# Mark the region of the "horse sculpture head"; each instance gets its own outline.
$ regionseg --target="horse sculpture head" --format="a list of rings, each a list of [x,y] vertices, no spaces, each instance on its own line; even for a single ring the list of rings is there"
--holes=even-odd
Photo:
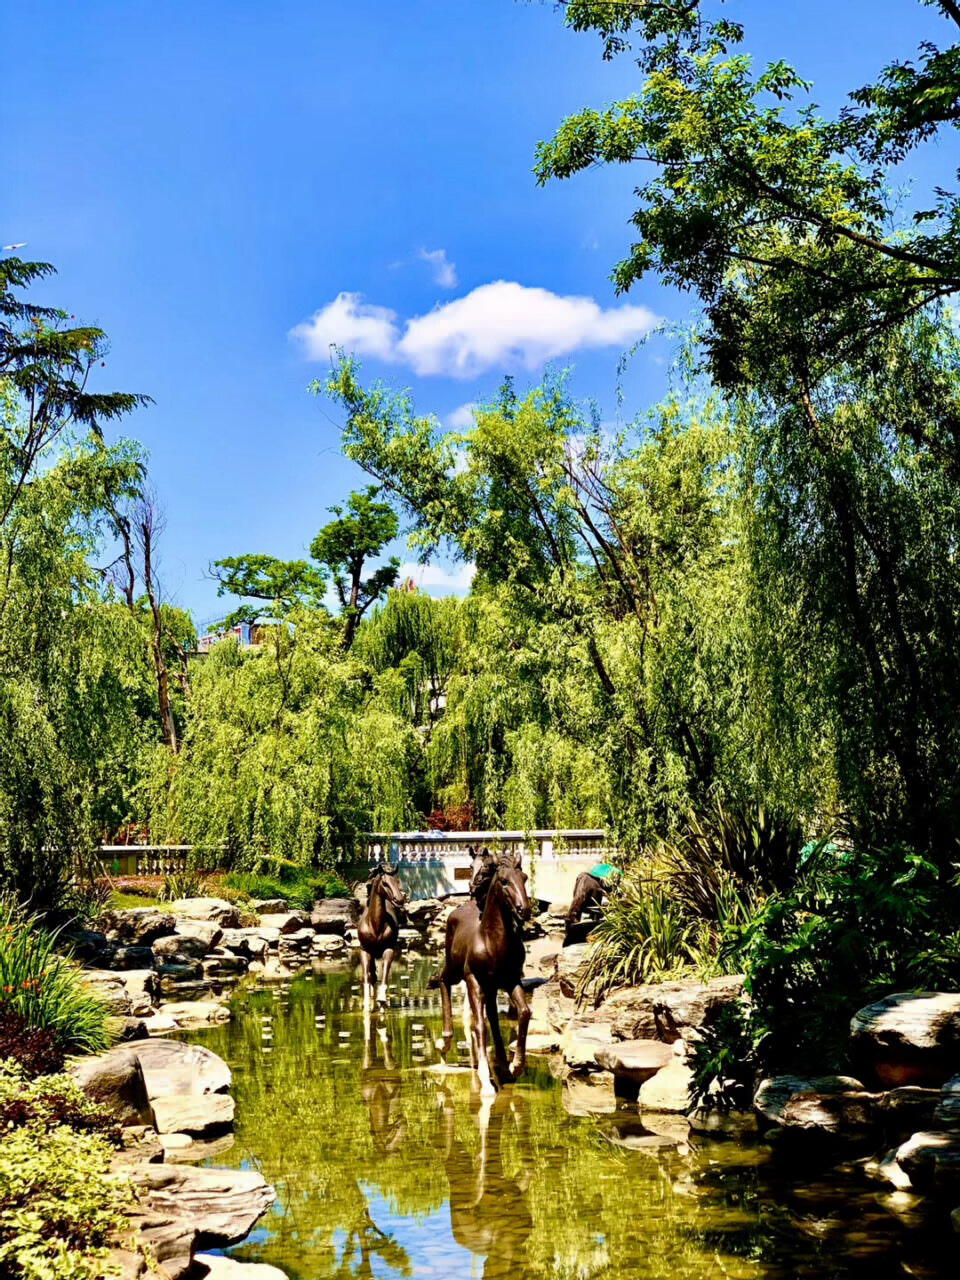
[[[495,873],[490,885],[497,884],[504,900],[511,911],[517,924],[530,919],[532,912],[532,905],[527,890],[527,877],[521,868],[522,854],[518,851],[514,853],[507,853],[500,856],[496,863]]]
[[[368,877],[368,902],[377,886],[383,898],[397,908],[402,908],[406,901],[406,896],[395,872],[383,864],[378,864],[370,873]]]
[[[486,846],[479,850],[471,849],[472,858],[469,888],[470,896],[474,898],[482,909],[491,883],[497,869],[497,861]]]

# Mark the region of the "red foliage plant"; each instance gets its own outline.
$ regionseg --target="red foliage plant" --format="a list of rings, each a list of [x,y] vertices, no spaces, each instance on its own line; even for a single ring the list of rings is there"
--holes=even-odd
[[[0,1060],[11,1058],[20,1064],[29,1077],[53,1074],[62,1070],[64,1065],[64,1053],[54,1034],[48,1030],[30,1027],[21,1014],[12,1008],[6,1008],[0,1001]]]

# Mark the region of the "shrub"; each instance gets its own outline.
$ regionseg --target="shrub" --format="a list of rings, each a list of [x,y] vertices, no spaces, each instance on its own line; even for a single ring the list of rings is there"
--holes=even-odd
[[[0,1067],[0,1116],[6,1128],[0,1147],[0,1274],[21,1280],[99,1280],[105,1274],[103,1261],[107,1244],[127,1225],[122,1210],[128,1195],[124,1179],[109,1172],[114,1149],[112,1126],[68,1077],[53,1077],[27,1084],[20,1069],[7,1062]]]
[[[956,989],[960,979],[960,896],[956,879],[948,879],[935,865],[903,846],[836,854],[813,863],[790,892],[770,895],[746,924],[731,927],[721,949],[745,972],[754,1007],[755,1035],[765,1065],[843,1066],[850,1017],[858,1008],[893,990]]]
[[[195,869],[187,869],[177,873],[168,874],[164,877],[163,884],[157,895],[158,902],[169,902],[202,896],[204,892],[204,881],[200,872]]]
[[[49,1031],[63,1050],[97,1052],[108,1046],[110,1039],[107,1007],[84,983],[81,970],[65,956],[56,954],[54,948],[59,934],[42,928],[37,916],[29,914],[8,899],[0,899],[0,1012],[17,1014],[29,1028]]]
[[[0,1060],[10,1059],[19,1064],[28,1076],[32,1077],[50,1074],[62,1070],[64,1063],[64,1052],[53,1032],[45,1029],[30,1027],[23,1016],[14,1009],[0,1007]]]
[[[691,1108],[726,1111],[747,1108],[752,1100],[758,1062],[756,1034],[750,1009],[743,1004],[722,1006],[714,1021],[701,1028],[699,1037],[694,1046],[692,1066],[693,1078],[690,1094]]]
[[[663,885],[645,880],[637,870],[628,872],[608,899],[603,917],[592,933],[578,993],[580,999],[588,990],[596,997],[613,987],[661,979],[682,969],[691,963],[694,927],[677,903],[672,900]]]
[[[308,910],[316,900],[331,897],[350,897],[350,887],[333,872],[319,871],[289,863],[277,863],[274,873],[246,872],[231,872],[226,879],[227,887],[244,893],[248,899],[285,898],[292,906]]]

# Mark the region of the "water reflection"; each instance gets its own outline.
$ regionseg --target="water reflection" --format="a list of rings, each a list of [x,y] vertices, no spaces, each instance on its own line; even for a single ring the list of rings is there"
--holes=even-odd
[[[238,1117],[235,1145],[214,1162],[258,1168],[277,1189],[278,1200],[249,1240],[231,1252],[246,1260],[273,1263],[295,1280],[424,1278],[514,1280],[781,1280],[801,1275],[814,1280],[950,1275],[926,1226],[899,1213],[883,1191],[834,1174],[826,1180],[775,1162],[768,1147],[692,1137],[677,1120],[657,1122],[626,1113],[586,1119],[565,1113],[558,1085],[535,1059],[523,1083],[484,1100],[468,1068],[441,1068],[434,1046],[440,1011],[424,988],[427,965],[396,974],[390,1009],[364,1018],[357,977],[349,968],[299,978],[283,989],[240,992],[234,1022],[193,1035],[226,1059],[234,1070]]]

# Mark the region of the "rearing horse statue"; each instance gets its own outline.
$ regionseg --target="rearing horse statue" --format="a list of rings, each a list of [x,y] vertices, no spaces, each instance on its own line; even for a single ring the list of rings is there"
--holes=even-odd
[[[526,1035],[531,1011],[521,983],[525,958],[522,925],[532,912],[526,886],[526,877],[520,868],[520,853],[501,855],[488,879],[482,907],[469,903],[453,912],[447,922],[445,964],[437,979],[440,985],[443,1008],[442,1053],[448,1052],[453,1038],[451,991],[454,984],[465,981],[471,1017],[471,1054],[480,1075],[482,1094],[495,1093],[487,1046],[487,1020],[492,1036],[498,1073],[516,1081],[525,1069]],[[518,1036],[513,1064],[508,1066],[498,1017],[497,994],[500,989],[508,992],[518,1012]]]
[[[364,1008],[370,1007],[372,988],[377,984],[377,960],[383,961],[376,997],[378,1005],[386,1005],[389,974],[394,959],[399,950],[399,931],[403,908],[406,898],[396,874],[382,864],[374,868],[368,880],[368,901],[357,927],[360,945]]]

